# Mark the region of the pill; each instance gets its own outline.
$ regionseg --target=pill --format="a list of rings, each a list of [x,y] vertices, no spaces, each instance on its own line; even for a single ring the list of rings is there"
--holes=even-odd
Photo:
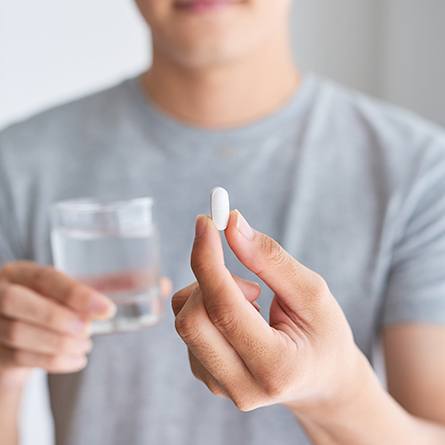
[[[227,227],[228,222],[230,214],[230,209],[229,194],[224,188],[220,187],[216,187],[211,190],[210,197],[210,205],[211,217],[214,223],[216,228],[220,231],[224,231]]]

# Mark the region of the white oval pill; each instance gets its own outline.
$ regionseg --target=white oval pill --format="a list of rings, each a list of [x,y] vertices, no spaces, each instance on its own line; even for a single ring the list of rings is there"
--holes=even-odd
[[[229,194],[224,188],[220,187],[216,187],[211,190],[210,197],[210,203],[211,217],[216,227],[220,231],[224,231],[227,226],[230,214],[230,209]]]

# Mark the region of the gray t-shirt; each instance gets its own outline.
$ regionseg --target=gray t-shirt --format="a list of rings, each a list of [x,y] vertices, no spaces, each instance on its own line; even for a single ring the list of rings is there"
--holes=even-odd
[[[125,81],[115,87],[43,113],[0,132],[0,262],[24,257],[43,263],[50,262],[48,206],[56,200],[87,196],[152,195],[156,201],[155,213],[162,239],[162,268],[177,289],[194,280],[189,265],[195,214],[208,212],[208,191],[217,184],[230,190],[233,208],[239,208],[256,228],[273,236],[295,257],[324,276],[352,326],[356,342],[368,357],[381,325],[408,321],[445,324],[445,138],[441,130],[409,114],[308,74],[298,92],[277,112],[245,127],[221,131],[194,128],[178,122],[145,101],[135,78]],[[168,307],[165,319],[155,327],[136,333],[96,337],[88,367],[80,373],[48,377],[58,445],[169,445],[278,444],[301,445],[309,443],[294,417],[280,405],[242,414],[229,401],[216,398],[190,373],[185,346],[174,331],[172,314]],[[228,268],[242,276],[250,276],[226,248]],[[266,306],[272,295],[265,290],[262,305]]]

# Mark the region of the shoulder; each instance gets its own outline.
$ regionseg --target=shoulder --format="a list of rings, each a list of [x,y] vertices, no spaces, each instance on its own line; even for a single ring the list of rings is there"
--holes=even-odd
[[[0,131],[0,154],[7,157],[21,153],[25,157],[34,155],[42,156],[55,150],[63,150],[67,141],[76,141],[80,144],[83,140],[93,138],[105,128],[113,128],[120,119],[124,111],[127,91],[126,87],[129,79],[111,87],[48,109],[15,123]]]
[[[332,81],[316,78],[317,86],[317,96],[314,114],[319,126],[327,130],[315,131],[315,135],[325,133],[330,137],[322,136],[322,140],[336,147],[332,150],[336,155],[350,160],[350,167],[367,169],[369,173],[373,172],[376,179],[384,177],[388,185],[397,186],[414,181],[416,177],[430,170],[442,169],[445,175],[445,130],[412,112],[339,85]]]
[[[415,113],[381,100],[342,86],[332,81],[324,80],[318,80],[320,96],[325,97],[325,101],[328,105],[327,111],[333,124],[339,128],[351,130],[353,135],[360,134],[371,142],[374,147],[385,148],[389,151],[393,151],[395,155],[402,155],[406,156],[415,155],[417,151],[431,144],[444,144],[445,138],[445,132],[443,128],[421,117]]]

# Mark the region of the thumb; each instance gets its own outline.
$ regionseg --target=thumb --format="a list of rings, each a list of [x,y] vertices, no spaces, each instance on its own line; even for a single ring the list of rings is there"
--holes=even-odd
[[[270,237],[251,228],[245,219],[237,209],[231,212],[229,222],[225,234],[228,244],[241,263],[254,273],[268,285],[282,302],[291,310],[305,312],[316,307],[318,302],[330,294],[326,283],[320,275],[301,264],[281,247],[279,243]]]

